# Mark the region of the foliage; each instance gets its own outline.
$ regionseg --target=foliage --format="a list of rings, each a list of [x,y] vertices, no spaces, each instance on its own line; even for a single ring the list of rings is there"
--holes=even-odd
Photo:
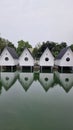
[[[73,52],[73,45],[72,43],[70,47],[71,49]]]
[[[17,51],[18,55],[20,55],[24,49],[24,47],[31,48],[33,47],[29,44],[30,43],[26,41],[26,42],[22,40],[20,40],[19,42],[18,40],[18,44]]]
[[[0,49],[1,53],[2,51],[5,47],[6,46],[8,46],[16,49],[14,45],[15,44],[13,44],[9,41],[5,39],[0,37]]]
[[[59,53],[61,50],[62,49],[66,47],[67,47],[67,43],[65,42],[59,43],[51,41],[47,41],[45,42],[44,42],[36,44],[37,45],[33,48],[33,52],[32,53],[34,57],[38,59],[39,57],[40,59],[40,57],[46,48],[48,47],[52,53],[55,58]],[[15,48],[19,56],[21,54],[24,49],[24,47],[31,48],[33,47],[29,44],[29,42],[28,41],[24,41],[22,40],[18,41],[18,46],[16,49],[13,43],[5,39],[0,37],[0,52],[5,48],[3,47],[8,46],[14,48]],[[73,43],[70,47],[72,50],[73,52]]]
[[[59,53],[61,50],[62,49],[65,47],[67,47],[67,44],[64,42],[63,42],[59,44],[55,42],[46,41],[48,42],[44,42],[41,44],[42,45],[38,47],[40,48],[35,47],[33,51],[33,55],[37,58],[39,58],[46,48],[48,47],[52,53],[55,58]]]

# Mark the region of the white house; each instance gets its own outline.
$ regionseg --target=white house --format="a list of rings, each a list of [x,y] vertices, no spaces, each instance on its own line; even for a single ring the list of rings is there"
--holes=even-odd
[[[63,89],[67,92],[71,91],[70,90],[73,86],[73,73],[62,73],[56,72],[55,74],[58,80],[59,85],[62,86]]]
[[[6,91],[10,88],[11,88],[14,83],[16,82],[17,78],[17,72],[1,72],[1,81],[2,85]]]
[[[5,47],[1,54],[0,59],[0,63],[1,69],[5,67],[8,68],[10,67],[13,71],[14,67],[15,69],[18,64],[18,57],[16,52],[14,48],[11,48],[7,46],[8,47]]]
[[[41,72],[43,68],[51,68],[52,69],[54,65],[54,58],[51,52],[48,47],[47,47],[43,54],[42,54],[40,58],[39,63],[41,70]]]
[[[33,73],[21,73],[23,72],[19,73],[19,79],[18,79],[20,83],[25,90],[26,91],[27,91],[33,82],[34,78],[34,77]]]
[[[40,73],[39,77],[39,81],[46,92],[48,91],[48,89],[54,86],[54,74],[52,73]]]
[[[71,49],[69,48],[71,47],[67,47],[61,50],[61,51],[55,60],[55,65],[62,68],[60,69],[63,70],[63,67],[68,67],[72,68],[73,66],[73,53]]]
[[[31,53],[28,48],[25,48],[21,55],[20,54],[19,61],[19,65],[23,71],[23,69],[28,69],[28,68],[32,70],[34,65],[34,59]]]

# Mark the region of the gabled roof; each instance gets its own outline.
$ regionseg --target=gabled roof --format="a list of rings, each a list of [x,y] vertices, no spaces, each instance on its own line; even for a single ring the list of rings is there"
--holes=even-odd
[[[26,48],[30,54],[33,58],[34,60],[34,58],[30,50],[28,49],[30,48],[24,47],[23,51],[20,56],[21,58],[21,56],[25,50]]]
[[[53,58],[54,57],[52,53],[49,48],[48,46],[41,55],[40,57],[41,59],[42,55],[46,52],[47,49],[51,54]]]
[[[70,47],[65,47],[67,48],[63,48],[60,52],[58,56],[57,55],[56,59],[61,59],[69,48]]]
[[[18,59],[18,56],[14,48],[9,47],[7,46],[6,48],[14,59]]]

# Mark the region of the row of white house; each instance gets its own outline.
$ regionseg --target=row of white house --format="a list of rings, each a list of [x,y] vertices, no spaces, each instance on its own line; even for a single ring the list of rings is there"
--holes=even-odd
[[[32,55],[29,49],[25,48],[21,55],[20,56],[19,58],[15,50],[14,49],[7,46],[7,48],[6,46],[0,55],[0,67],[7,67],[11,66],[9,67],[14,67],[19,65],[21,68],[26,67],[31,67],[31,70],[34,66],[35,62],[35,60]],[[73,67],[73,53],[71,49],[69,48],[71,47],[67,47],[67,48],[62,49],[60,53],[59,54],[56,59],[54,57],[49,49],[50,48],[46,48],[42,55],[41,56],[38,62],[38,64],[41,68],[45,67],[49,67],[53,68],[54,66],[63,67]]]

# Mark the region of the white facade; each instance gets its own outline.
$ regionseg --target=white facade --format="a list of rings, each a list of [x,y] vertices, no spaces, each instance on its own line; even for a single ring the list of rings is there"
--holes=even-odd
[[[19,58],[19,65],[22,66],[34,66],[34,60],[31,54],[27,48],[25,48],[23,52]]]
[[[48,48],[46,48],[46,49],[40,58],[39,63],[40,66],[54,66],[54,58],[52,54]]]
[[[18,64],[18,60],[13,58],[7,49],[6,47],[1,54],[0,59],[0,66],[14,66]],[[7,59],[7,60],[6,61],[6,59]]]
[[[56,59],[55,61],[55,65],[60,66],[69,66],[67,67],[72,66],[73,66],[73,53],[69,47],[68,49],[61,59]],[[67,61],[67,59],[68,58],[71,60]]]

